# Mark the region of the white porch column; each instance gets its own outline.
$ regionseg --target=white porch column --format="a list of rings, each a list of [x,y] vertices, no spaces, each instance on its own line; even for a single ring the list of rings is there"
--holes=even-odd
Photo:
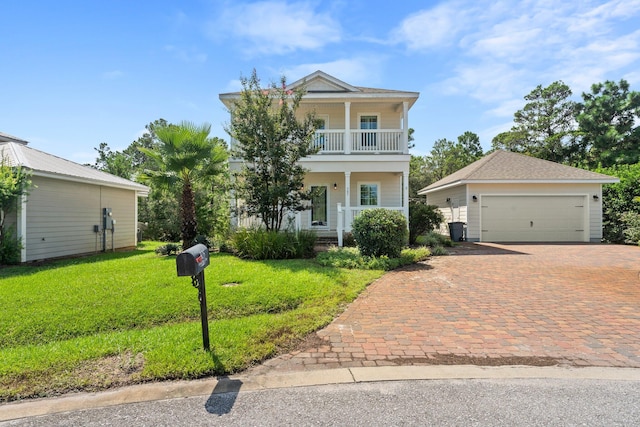
[[[409,192],[408,188],[409,176],[409,171],[403,171],[402,182],[403,205],[403,209],[405,217],[408,224],[409,218]]]
[[[351,102],[345,102],[345,123],[344,146],[344,154],[350,154],[351,150],[351,144],[350,121],[350,106]]]
[[[344,173],[344,207],[348,214],[351,213],[351,173],[352,172],[348,171]],[[351,227],[351,223],[347,223],[347,227]]]
[[[343,246],[344,221],[344,215],[342,205],[341,203],[337,203],[337,228],[338,246],[341,247]]]
[[[20,262],[26,262],[27,260],[26,236],[27,228],[27,199],[25,194],[20,197],[17,209],[17,238],[21,244]]]
[[[403,101],[403,145],[402,149],[404,154],[408,154],[408,135],[409,137],[408,128],[409,130],[408,123],[408,112],[409,106],[407,101]]]

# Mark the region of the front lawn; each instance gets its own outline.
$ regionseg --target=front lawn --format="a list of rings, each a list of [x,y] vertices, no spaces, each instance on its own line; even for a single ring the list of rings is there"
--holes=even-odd
[[[159,257],[154,252],[156,245],[148,243],[134,251],[123,253],[109,253],[41,265],[0,268],[0,401],[56,394],[76,390],[97,390],[118,385],[163,379],[182,379],[237,372],[292,345],[309,333],[327,324],[372,281],[383,275],[381,270],[352,270],[320,266],[314,260],[247,261],[225,254],[211,254],[211,264],[205,271],[211,345],[211,353],[203,351],[197,292],[188,277],[176,277],[175,257]]]

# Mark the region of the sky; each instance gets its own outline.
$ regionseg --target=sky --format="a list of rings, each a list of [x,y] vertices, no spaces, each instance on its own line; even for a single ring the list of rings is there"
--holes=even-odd
[[[538,85],[546,86],[560,79],[570,86],[576,100],[596,82],[627,80],[633,90],[640,91],[640,0],[565,1],[551,0],[509,1],[462,0],[444,1],[307,0],[228,1],[224,0],[80,0],[7,0],[0,3],[0,131],[29,141],[31,147],[80,163],[94,163],[99,143],[106,142],[112,150],[123,150],[144,133],[145,125],[161,117],[174,124],[184,120],[212,125],[211,135],[229,140],[224,128],[230,117],[217,95],[241,90],[240,76],[249,76],[254,68],[264,83],[276,82],[284,75],[290,83],[319,69],[354,86],[421,92],[419,99],[409,112],[409,126],[415,129],[415,155],[427,155],[438,138],[454,140],[467,130],[477,133],[485,150],[490,148],[492,137],[511,128],[514,112],[525,105],[524,97]]]

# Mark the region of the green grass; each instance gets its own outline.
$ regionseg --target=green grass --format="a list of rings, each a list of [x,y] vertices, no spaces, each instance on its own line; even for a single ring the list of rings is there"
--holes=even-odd
[[[97,390],[116,385],[162,379],[189,378],[237,372],[292,345],[309,333],[329,323],[337,313],[372,281],[384,273],[379,270],[362,271],[320,266],[314,260],[247,261],[225,254],[211,254],[211,264],[205,272],[212,352],[203,351],[197,290],[191,286],[190,277],[176,277],[175,257],[159,257],[153,251],[158,244],[146,244],[131,252],[102,254],[36,266],[0,268],[0,401],[57,394],[74,390]]]

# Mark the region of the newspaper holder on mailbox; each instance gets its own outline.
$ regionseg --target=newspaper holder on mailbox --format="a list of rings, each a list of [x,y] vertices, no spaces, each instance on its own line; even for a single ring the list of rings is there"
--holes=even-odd
[[[202,330],[203,345],[205,350],[210,351],[208,323],[204,269],[210,264],[208,248],[201,243],[189,248],[178,254],[176,260],[177,276],[191,276],[193,286],[198,289],[198,298],[200,303]]]

